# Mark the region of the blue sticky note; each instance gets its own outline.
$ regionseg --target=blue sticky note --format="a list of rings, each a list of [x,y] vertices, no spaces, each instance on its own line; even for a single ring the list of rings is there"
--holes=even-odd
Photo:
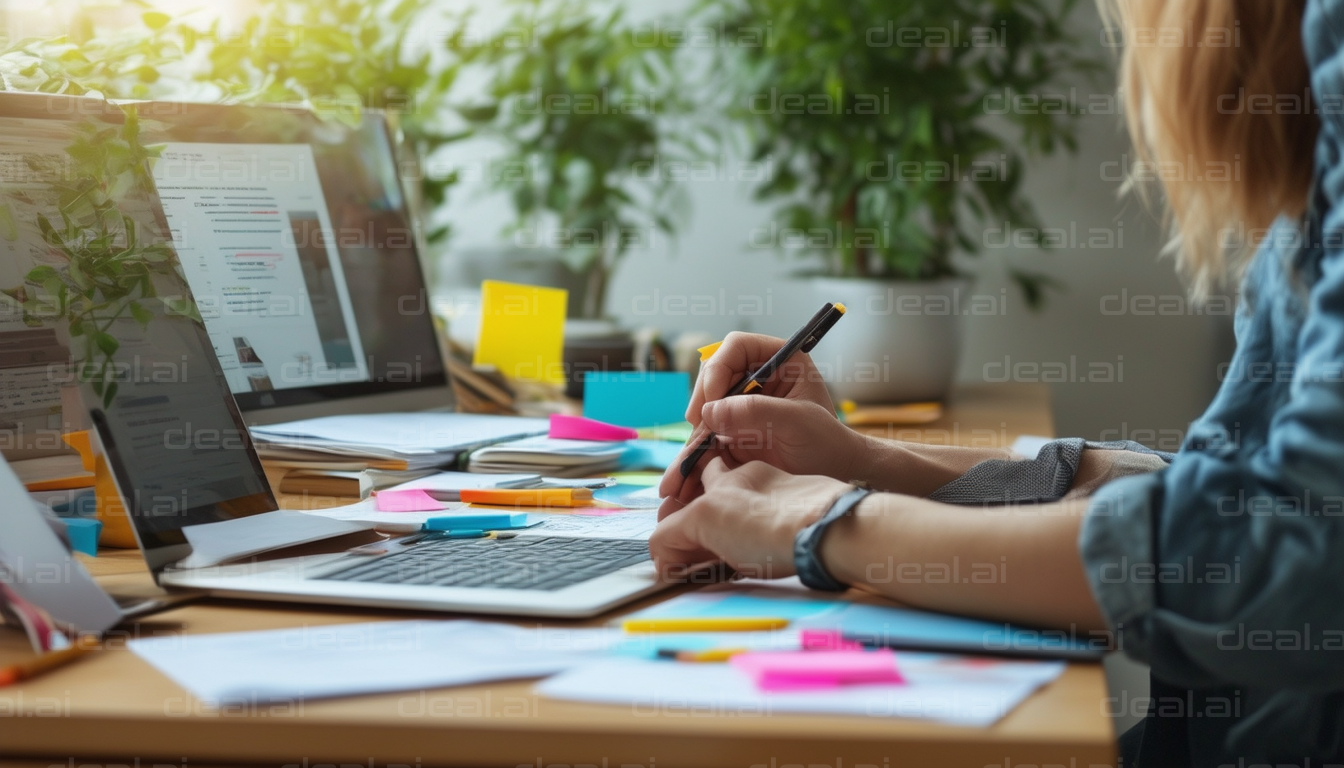
[[[526,513],[483,513],[481,514],[459,514],[440,516],[429,518],[424,524],[423,529],[427,531],[464,530],[470,529],[481,530],[506,530],[528,526],[528,517]]]
[[[96,556],[98,540],[102,527],[101,521],[88,518],[65,518],[61,521],[65,523],[68,540],[73,550],[91,556]]]
[[[591,372],[584,378],[584,399],[583,416],[612,424],[636,428],[662,425],[683,421],[690,397],[689,373],[681,372]]]
[[[677,459],[682,448],[682,444],[649,440],[633,440],[628,442],[628,446],[619,463],[619,468],[624,471],[645,470],[664,471]]]
[[[1081,637],[1061,631],[1031,629],[1014,625],[886,606],[851,604],[822,622],[827,628],[839,629],[845,636],[867,643],[959,652],[1012,653],[1016,655],[1074,658],[1100,658],[1107,649],[1103,635]]]

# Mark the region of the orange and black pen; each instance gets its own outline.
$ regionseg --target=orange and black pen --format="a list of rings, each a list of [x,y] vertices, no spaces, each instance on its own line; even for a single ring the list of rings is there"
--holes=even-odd
[[[809,353],[846,311],[844,305],[828,303],[801,328],[761,367],[744,378],[728,391],[725,397],[752,393],[762,389],[764,383],[769,381],[783,364],[798,352]],[[679,465],[682,477],[688,477],[712,445],[716,435],[712,431],[691,454]]]
[[[11,685],[40,675],[66,665],[99,648],[99,641],[96,636],[86,635],[77,638],[70,646],[60,650],[49,651],[28,661],[0,668],[0,687]]]

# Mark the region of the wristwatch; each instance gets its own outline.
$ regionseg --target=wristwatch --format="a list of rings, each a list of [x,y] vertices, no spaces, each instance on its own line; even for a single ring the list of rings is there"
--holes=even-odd
[[[855,487],[840,496],[820,519],[798,532],[794,542],[794,562],[797,573],[804,585],[815,590],[839,592],[844,591],[849,587],[834,578],[821,562],[819,550],[823,537],[831,524],[851,513],[862,500],[872,493],[871,489]]]

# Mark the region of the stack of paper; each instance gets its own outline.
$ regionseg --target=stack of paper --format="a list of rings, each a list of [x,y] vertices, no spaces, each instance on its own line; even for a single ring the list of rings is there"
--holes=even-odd
[[[72,452],[55,455],[10,461],[9,465],[29,491],[51,491],[90,488],[94,485],[94,473],[85,469],[82,458],[78,453]]]
[[[485,447],[472,453],[468,467],[471,472],[490,473],[520,473],[535,472],[557,477],[580,477],[607,473],[616,469],[627,450],[627,443],[560,439],[538,436]]]
[[[486,475],[460,472],[440,472],[398,485],[392,490],[424,490],[429,496],[440,501],[460,501],[460,491],[467,490],[501,488],[505,489],[535,487],[542,484],[543,478],[537,474],[490,474]]]
[[[284,474],[279,483],[279,493],[366,498],[374,491],[399,485],[435,473],[434,469],[403,470],[398,471],[369,468],[360,470],[315,469],[291,469]]]
[[[447,413],[400,413],[333,416],[251,428],[252,435],[262,457],[291,458],[300,454],[345,458],[372,459],[390,463],[381,469],[420,469],[451,465],[460,453],[496,443],[546,433],[549,424],[546,420],[501,416]]]

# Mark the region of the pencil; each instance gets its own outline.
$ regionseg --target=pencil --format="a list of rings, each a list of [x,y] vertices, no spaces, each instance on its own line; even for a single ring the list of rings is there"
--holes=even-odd
[[[66,665],[99,648],[99,643],[96,637],[89,635],[79,637],[70,647],[61,650],[48,652],[28,661],[6,667],[0,669],[0,688],[36,677]]]

